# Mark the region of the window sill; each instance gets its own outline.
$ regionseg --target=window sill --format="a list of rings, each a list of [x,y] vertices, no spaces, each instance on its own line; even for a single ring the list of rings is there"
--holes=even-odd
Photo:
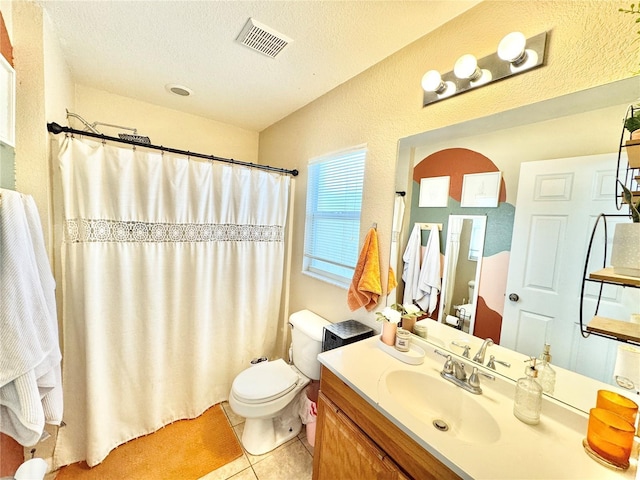
[[[338,287],[348,291],[350,284],[346,284],[343,282],[333,279],[326,277],[322,275],[307,271],[302,271],[302,274],[324,282]]]

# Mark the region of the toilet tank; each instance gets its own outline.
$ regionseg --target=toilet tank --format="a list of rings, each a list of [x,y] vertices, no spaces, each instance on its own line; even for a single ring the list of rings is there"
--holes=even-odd
[[[474,280],[470,280],[468,283],[468,290],[469,300],[468,298],[469,303],[473,303],[474,294],[475,286],[475,282]]]
[[[294,365],[307,377],[313,380],[318,380],[320,377],[320,363],[316,356],[321,352],[323,333],[323,328],[331,323],[309,310],[304,310],[293,313],[289,318],[289,323],[292,330],[292,355]]]

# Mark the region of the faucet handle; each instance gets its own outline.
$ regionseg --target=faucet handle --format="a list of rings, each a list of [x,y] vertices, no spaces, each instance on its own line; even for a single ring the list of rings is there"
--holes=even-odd
[[[468,382],[470,386],[476,388],[480,388],[480,383],[479,374],[486,378],[490,380],[495,380],[495,376],[481,371],[479,371],[478,367],[473,367],[472,373],[469,378]]]
[[[453,363],[452,356],[449,354],[444,353],[434,348],[434,352],[439,355],[442,356],[446,357],[446,359],[445,363],[443,367],[443,373],[445,373],[449,374],[453,373],[454,368]]]
[[[451,344],[453,345],[464,349],[462,356],[466,358],[470,358],[470,345],[468,344],[462,344],[452,340]]]
[[[494,355],[490,355],[489,361],[487,363],[487,367],[495,370],[496,369],[495,364],[498,363],[509,368],[511,367],[511,363],[499,360],[496,360]]]

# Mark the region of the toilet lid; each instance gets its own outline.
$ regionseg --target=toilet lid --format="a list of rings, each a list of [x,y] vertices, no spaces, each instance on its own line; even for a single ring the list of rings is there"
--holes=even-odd
[[[232,385],[232,389],[236,397],[248,403],[258,403],[278,398],[295,388],[299,377],[292,368],[281,359],[260,363],[241,372],[234,380]]]

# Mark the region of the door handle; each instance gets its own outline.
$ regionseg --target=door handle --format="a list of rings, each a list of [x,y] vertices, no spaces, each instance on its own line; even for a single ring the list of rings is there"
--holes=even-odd
[[[519,297],[518,294],[514,293],[510,293],[508,297],[510,301],[514,302],[518,302],[519,301]]]

